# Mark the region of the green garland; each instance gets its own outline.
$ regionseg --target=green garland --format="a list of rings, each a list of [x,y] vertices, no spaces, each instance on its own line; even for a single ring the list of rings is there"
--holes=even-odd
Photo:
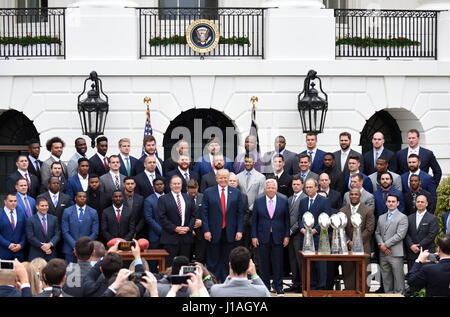
[[[178,44],[187,44],[187,41],[185,36],[176,35],[168,38],[155,37],[149,41],[150,46],[164,46]],[[219,39],[219,44],[226,44],[231,45],[236,44],[240,46],[244,46],[246,44],[250,46],[251,45],[249,39],[246,37],[236,37],[234,36],[230,38],[225,38],[221,36]]]
[[[388,39],[369,38],[353,37],[345,37],[347,38],[336,39],[336,46],[341,45],[351,45],[356,47],[360,47],[364,48],[369,47],[399,47],[416,46],[420,46],[421,42],[417,41],[409,40],[411,39],[401,37]]]
[[[0,38],[0,44],[5,45],[10,45],[8,44],[26,46],[30,45],[43,44],[56,44],[60,45],[61,43],[60,39],[55,37],[45,36],[39,36],[31,37],[33,36],[29,36],[25,37],[4,37]]]

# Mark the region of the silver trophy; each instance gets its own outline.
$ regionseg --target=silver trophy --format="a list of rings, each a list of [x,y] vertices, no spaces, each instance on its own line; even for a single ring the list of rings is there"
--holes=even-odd
[[[303,243],[303,250],[302,248],[303,253],[308,254],[315,254],[315,249],[314,242],[312,234],[312,228],[314,225],[314,217],[312,213],[308,212],[307,212],[303,214],[302,220],[306,231],[305,233]]]
[[[353,228],[352,251],[353,254],[364,254],[364,250],[362,237],[361,232],[362,216],[358,213],[356,213],[351,216],[351,221]]]
[[[346,215],[342,212],[338,212],[337,215],[340,217],[341,221],[341,225],[339,228],[339,239],[341,244],[342,250],[342,254],[348,254],[347,239],[345,231],[345,228],[347,225],[348,220]]]
[[[330,218],[327,213],[323,212],[319,215],[318,220],[319,224],[321,228],[320,235],[318,254],[330,254],[330,245],[328,233],[328,228],[330,225]]]
[[[332,238],[331,247],[331,254],[342,254],[342,247],[340,242],[339,237],[338,231],[341,225],[341,219],[337,214],[333,214],[330,218],[331,227],[333,228]]]

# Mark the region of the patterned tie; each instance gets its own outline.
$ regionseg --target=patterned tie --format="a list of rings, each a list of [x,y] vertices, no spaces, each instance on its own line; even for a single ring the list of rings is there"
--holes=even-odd
[[[31,185],[30,180],[28,176],[28,173],[25,173],[24,175],[27,182],[28,188],[29,191],[31,187]]]
[[[127,157],[125,158],[126,162],[126,166],[127,174],[129,176],[131,176],[131,169],[129,159],[129,157]]]
[[[308,210],[311,211],[311,210],[313,203],[314,200],[312,199],[310,199],[310,202]]]
[[[387,221],[390,221],[393,215],[393,211],[389,212],[388,211]]]
[[[181,223],[183,218],[182,213],[182,208],[180,198],[179,196],[181,195],[177,194],[177,203],[178,211],[181,221]]]
[[[45,237],[47,234],[47,228],[46,223],[44,215],[42,218],[42,223]]]
[[[57,206],[58,202],[57,196],[55,193],[53,196],[53,203],[55,207]]]
[[[184,175],[186,182],[189,182],[190,178],[189,179],[189,175],[186,171],[186,173],[184,173]]]
[[[356,213],[356,206],[352,206],[351,209],[351,213],[352,215]]]
[[[24,196],[25,206],[26,204],[27,215],[29,219],[32,216],[31,211],[31,210],[28,200],[26,196]]]
[[[120,209],[117,209],[117,220],[119,224],[120,222]]]
[[[247,173],[246,188],[248,188],[250,181],[251,175],[248,171]]]
[[[225,189],[223,186],[221,194],[221,207],[222,205],[223,218],[222,229],[224,229],[226,225],[226,205],[225,192],[224,194]]]
[[[311,165],[313,161],[313,151],[308,151],[309,157],[310,155]]]
[[[80,213],[79,216],[79,221],[82,222],[84,217],[84,215],[83,208],[79,208]]]
[[[103,158],[103,159],[105,171],[107,172],[108,171],[108,167],[106,159],[106,157]]]
[[[119,178],[116,174],[115,179],[115,185],[117,190],[118,190],[120,186],[119,179]]]
[[[13,210],[10,210],[10,218],[13,232],[15,229],[15,223]]]
[[[305,183],[306,174],[301,174],[302,180],[303,178],[303,183]]]

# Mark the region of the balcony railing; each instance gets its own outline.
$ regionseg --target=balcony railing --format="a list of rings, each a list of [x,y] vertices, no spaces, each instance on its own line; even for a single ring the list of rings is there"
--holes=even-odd
[[[44,9],[0,9],[0,57],[6,58],[13,57],[65,57],[65,8],[46,8]]]
[[[158,57],[162,56],[171,57],[197,57],[201,56],[212,57],[257,57],[264,58],[264,9],[260,8],[139,8],[140,40],[140,58],[147,57]],[[213,51],[203,54],[193,51],[186,43],[186,29],[192,22],[199,19],[205,19],[213,21],[218,27],[220,35],[220,42]]]
[[[335,9],[336,27],[336,57],[359,57],[382,58],[437,58],[437,17],[438,11],[431,11],[381,10],[366,10],[344,9]]]

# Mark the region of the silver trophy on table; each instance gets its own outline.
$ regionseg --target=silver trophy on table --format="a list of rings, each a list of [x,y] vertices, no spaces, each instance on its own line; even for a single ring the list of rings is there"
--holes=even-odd
[[[314,225],[314,218],[313,214],[309,212],[305,212],[302,218],[303,224],[305,228],[306,231],[304,236],[303,245],[303,250],[302,248],[303,253],[308,254],[313,254],[315,253],[315,249],[313,237],[312,232],[312,228]]]
[[[338,231],[341,225],[341,218],[336,214],[332,214],[330,218],[330,222],[331,226],[333,229],[332,235],[331,250],[331,254],[342,254],[342,247],[340,242],[339,235]]]
[[[319,224],[321,228],[320,235],[318,254],[330,254],[330,246],[328,232],[328,227],[330,226],[331,222],[330,223],[330,218],[327,213],[323,212],[319,215],[318,220]]]
[[[347,239],[345,231],[345,228],[347,225],[348,220],[346,215],[342,212],[338,212],[337,215],[340,217],[341,221],[341,225],[338,230],[339,232],[339,238],[341,245],[342,250],[342,254],[348,254]]]
[[[364,254],[364,250],[362,237],[361,232],[362,216],[358,213],[354,213],[356,214],[351,215],[351,221],[353,228],[353,233],[352,246],[351,250],[353,254]]]

